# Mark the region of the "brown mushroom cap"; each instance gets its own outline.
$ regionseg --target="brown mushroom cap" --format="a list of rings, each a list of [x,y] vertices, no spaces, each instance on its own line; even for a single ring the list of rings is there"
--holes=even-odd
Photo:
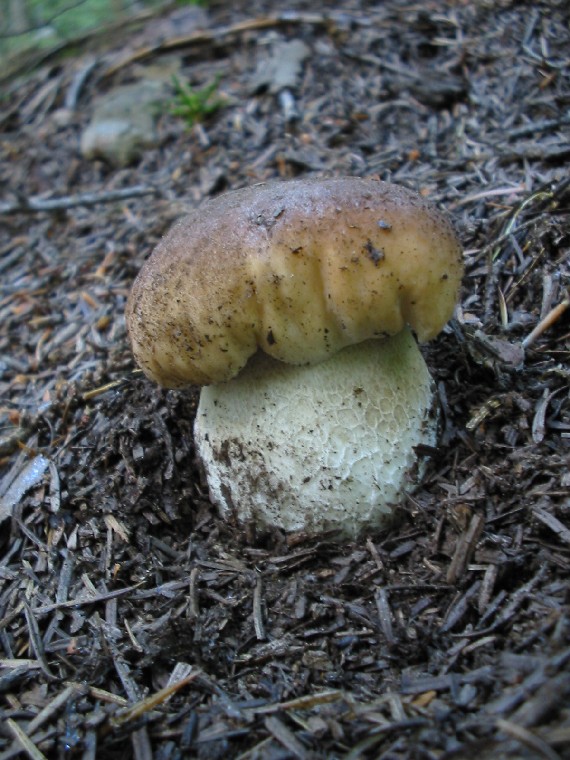
[[[312,364],[322,361],[348,345],[397,333],[408,323],[422,342],[435,337],[453,313],[462,273],[462,256],[459,242],[447,218],[419,195],[404,188],[374,179],[349,178],[307,179],[262,184],[225,194],[209,201],[178,222],[161,241],[136,278],[127,306],[127,324],[136,360],[148,376],[166,387],[224,382],[238,373],[258,348],[277,359],[293,364]]]

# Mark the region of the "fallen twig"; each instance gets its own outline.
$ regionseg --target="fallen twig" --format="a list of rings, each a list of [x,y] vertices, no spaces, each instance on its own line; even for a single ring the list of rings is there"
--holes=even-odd
[[[211,30],[199,30],[190,34],[167,39],[155,44],[138,49],[108,67],[104,73],[106,77],[112,76],[124,68],[158,53],[200,44],[212,45],[229,36],[276,27],[294,24],[308,24],[314,26],[325,26],[335,18],[319,13],[308,13],[293,11],[242,21],[232,25],[215,28]]]
[[[541,320],[522,342],[522,347],[525,349],[532,345],[538,337],[555,323],[562,315],[570,305],[570,298],[565,298],[562,302],[548,312],[545,317]]]
[[[101,203],[105,203],[153,194],[157,194],[156,188],[143,185],[137,185],[132,187],[119,189],[98,193],[86,193],[73,196],[66,196],[59,198],[44,199],[40,198],[20,199],[14,202],[0,203],[0,214],[30,213],[53,212],[81,206],[91,206]]]

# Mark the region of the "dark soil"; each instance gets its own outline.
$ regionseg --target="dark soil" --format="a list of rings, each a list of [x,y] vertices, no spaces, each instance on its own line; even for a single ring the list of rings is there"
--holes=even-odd
[[[174,44],[166,35],[136,61],[127,59],[149,39],[149,30],[56,54],[5,87],[0,139],[3,200],[0,235],[0,489],[4,519],[0,541],[0,760],[14,757],[147,758],[570,758],[570,309],[570,179],[570,12],[566,2],[406,2],[323,4],[316,12],[303,3],[267,3],[210,3],[207,34]],[[210,195],[270,178],[336,174],[371,175],[414,187],[452,215],[465,250],[466,274],[457,316],[425,353],[440,392],[445,428],[419,490],[402,505],[398,525],[352,542],[276,534],[258,535],[220,519],[202,489],[193,456],[192,424],[197,392],[163,392],[134,369],[122,317],[129,288],[145,257],[177,216]],[[226,105],[192,130],[166,111],[160,119],[160,145],[126,170],[82,159],[77,146],[97,94],[131,80],[163,56],[182,56],[184,75],[199,87],[220,74]],[[276,95],[251,88],[258,61],[276,38],[303,40],[311,50],[294,96],[293,117]],[[112,201],[110,192],[136,186],[149,193]],[[85,193],[107,194],[106,203],[73,202]],[[67,113],[62,111],[81,71],[86,74]],[[60,199],[54,210],[40,210],[46,199]]]

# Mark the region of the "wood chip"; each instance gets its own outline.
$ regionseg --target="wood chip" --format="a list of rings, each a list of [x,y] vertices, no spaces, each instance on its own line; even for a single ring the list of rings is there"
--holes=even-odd
[[[280,719],[276,716],[268,716],[264,718],[264,724],[267,729],[281,745],[285,747],[296,758],[300,760],[304,760],[309,758],[309,754],[302,744]]]
[[[31,760],[47,760],[46,756],[40,751],[29,737],[25,731],[21,728],[17,722],[10,718],[6,719],[6,726],[26,753]]]

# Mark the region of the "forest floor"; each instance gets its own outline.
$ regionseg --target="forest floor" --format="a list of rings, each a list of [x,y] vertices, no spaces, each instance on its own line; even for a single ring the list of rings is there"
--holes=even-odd
[[[322,4],[316,12],[308,3],[247,2],[209,4],[200,27],[181,36],[164,18],[159,37],[153,22],[58,52],[5,84],[0,137],[0,760],[14,757],[147,758],[391,758],[570,758],[570,174],[570,12],[566,2],[450,1]],[[353,541],[271,533],[258,536],[222,519],[208,501],[194,461],[192,429],[198,391],[162,391],[135,369],[125,332],[124,307],[133,279],[153,247],[178,216],[210,195],[269,179],[329,175],[375,176],[414,188],[450,213],[465,251],[466,272],[456,317],[424,353],[439,390],[444,429],[420,488],[402,504],[399,524]],[[166,107],[158,119],[158,144],[121,169],[81,156],[79,142],[98,94],[142,77],[168,58],[196,88],[218,79],[224,105],[192,128]],[[303,40],[309,52],[287,97],[258,85],[259,65],[281,41]]]

